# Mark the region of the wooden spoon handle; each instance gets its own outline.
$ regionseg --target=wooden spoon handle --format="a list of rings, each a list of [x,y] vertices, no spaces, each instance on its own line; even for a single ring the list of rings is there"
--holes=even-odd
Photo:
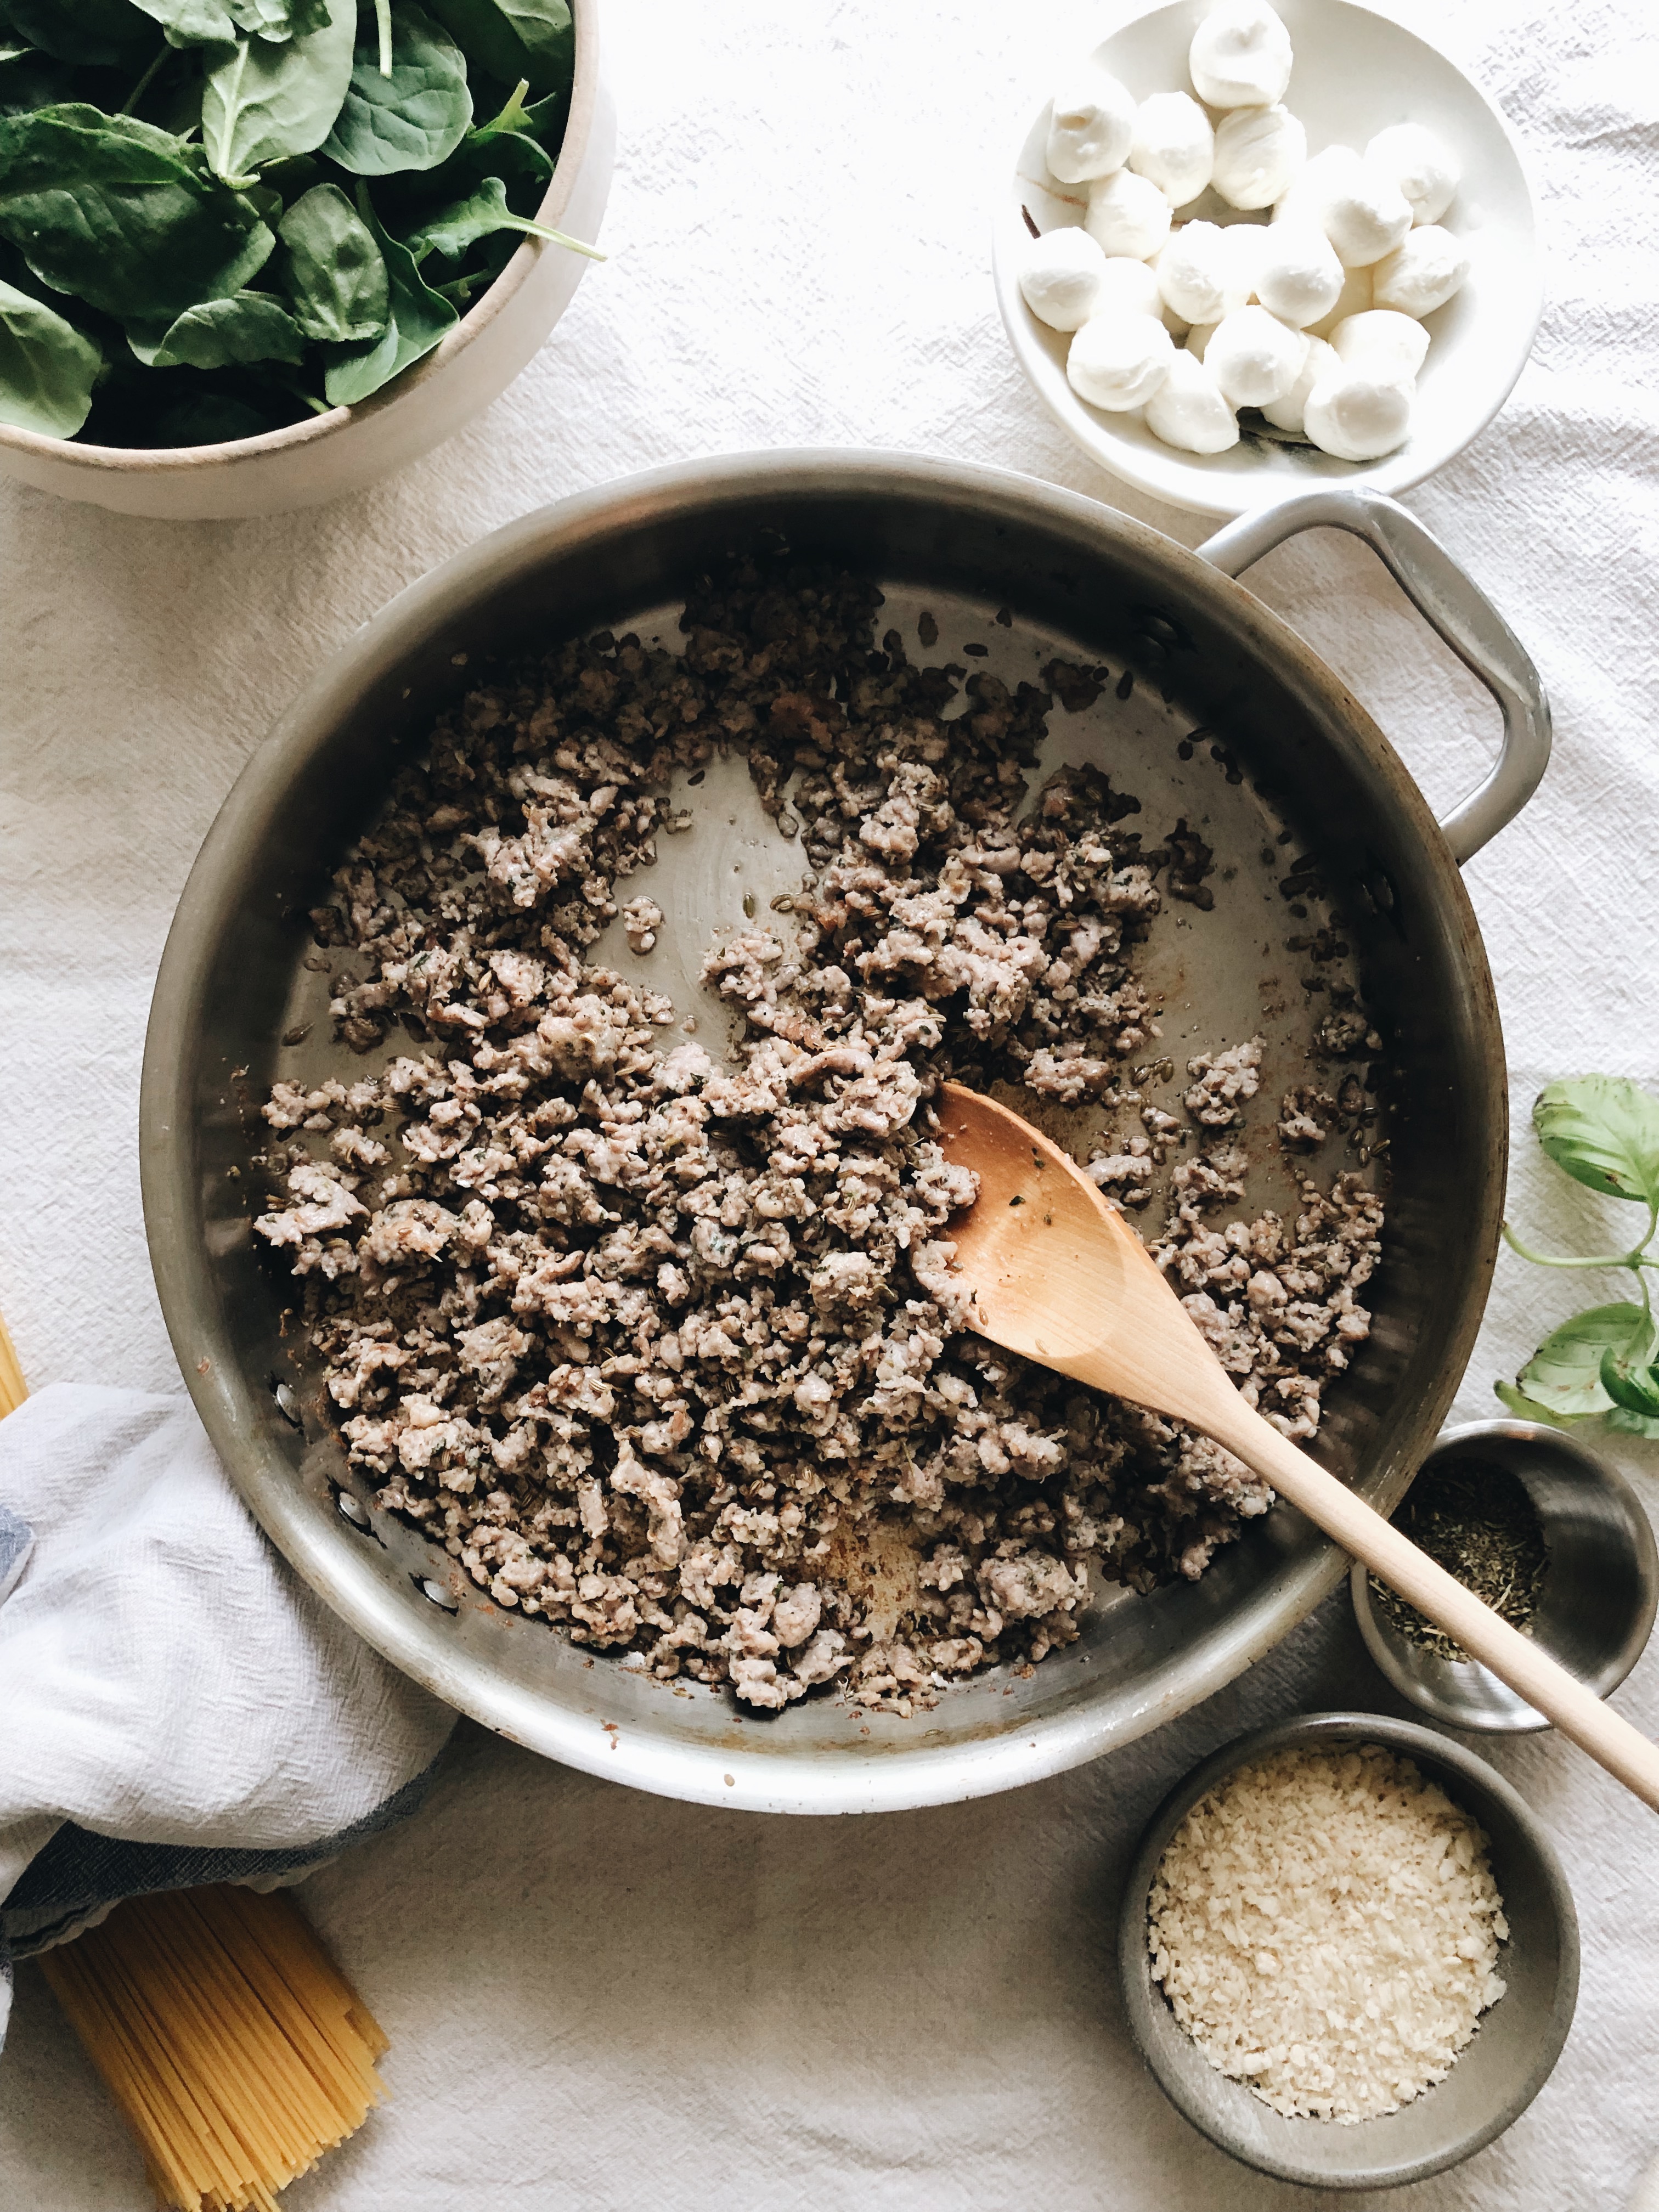
[[[1226,1402],[1206,1407],[1196,1424],[1272,1483],[1280,1494],[1460,1644],[1646,1803],[1659,1812],[1659,1747],[1549,1656],[1488,1607],[1386,1520],[1248,1407],[1228,1386]]]

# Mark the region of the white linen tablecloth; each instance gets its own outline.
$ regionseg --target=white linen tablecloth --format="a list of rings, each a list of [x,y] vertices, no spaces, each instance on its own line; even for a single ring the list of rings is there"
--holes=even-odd
[[[836,0],[811,9],[765,0],[610,0],[623,145],[606,246],[539,360],[473,428],[398,479],[333,508],[239,525],[167,527],[0,487],[0,1298],[29,1376],[179,1387],[144,1256],[133,1133],[149,986],[174,901],[215,809],[276,710],[350,629],[444,556],[542,501],[667,459],[763,445],[870,443],[1009,465],[1120,503],[1192,544],[1204,531],[1098,477],[1037,410],[1005,347],[987,274],[988,210],[1018,131],[1054,68],[1117,20],[1082,0]],[[297,2212],[439,2212],[483,2203],[579,2208],[966,2208],[1262,2212],[1317,2201],[1237,2168],[1190,2131],[1139,2069],[1118,2013],[1110,1954],[1115,1881],[1140,1822],[1169,1784],[1238,1729],[1298,1705],[1390,1705],[1338,1599],[1245,1679],[1181,1723],[1093,1767],[994,1802],[862,1823],[769,1821],[665,1803],[566,1772],[464,1727],[425,1812],[311,1881],[305,1899],[391,2033],[393,2106],[286,2198]],[[1557,757],[1540,798],[1468,872],[1503,1006],[1517,1111],[1516,1202],[1541,1236],[1593,1234],[1596,1202],[1540,1175],[1525,1112],[1542,1079],[1591,1066],[1652,1079],[1659,521],[1653,327],[1659,287],[1654,42],[1644,0],[1396,0],[1499,100],[1528,149],[1547,228],[1549,305],[1534,359],[1498,422],[1410,503],[1491,592],[1540,664],[1557,708]],[[1659,2136],[1659,1829],[1589,1765],[1547,1737],[1483,1747],[1551,1820],[1583,1916],[1584,1973],[1577,2027],[1553,2081],[1512,2131],[1460,2171],[1399,2193],[1401,2212],[1553,2212],[1620,2204]],[[1345,673],[1442,806],[1474,780],[1496,714],[1358,546],[1322,538],[1273,556],[1250,580]],[[0,2084],[0,2203],[40,2212],[137,2212],[148,2200],[136,2153],[33,1970],[25,1967]],[[1475,1418],[1573,1293],[1507,1255],[1458,1411]],[[1659,1657],[1648,1657],[1618,1699],[1639,1725],[1659,1731]],[[1626,1455],[1644,1499],[1659,1500],[1659,1452]]]

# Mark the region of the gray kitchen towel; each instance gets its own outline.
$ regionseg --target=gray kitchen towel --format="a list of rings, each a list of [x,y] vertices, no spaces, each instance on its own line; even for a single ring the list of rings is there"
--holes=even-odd
[[[414,1809],[456,1716],[374,1654],[296,1577],[264,1536],[228,1480],[188,1401],[99,1387],[58,1385],[40,1392],[0,1425],[0,1590],[9,1565],[21,1571],[0,1604],[0,2038],[10,2005],[9,1961],[75,1936],[127,1895],[232,1879],[275,1887]]]

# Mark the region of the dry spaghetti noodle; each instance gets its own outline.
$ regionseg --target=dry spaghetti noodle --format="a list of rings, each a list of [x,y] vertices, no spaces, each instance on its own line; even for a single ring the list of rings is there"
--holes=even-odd
[[[137,2136],[158,2203],[185,2212],[276,2212],[275,2193],[356,2130],[386,2093],[374,2067],[388,2041],[289,1897],[222,1886],[127,1900],[100,1926],[39,1959],[46,1978]]]
[[[100,1926],[40,1956],[41,1971],[137,2136],[159,2205],[182,2212],[276,2212],[275,2193],[356,2130],[386,2093],[374,2066],[388,2040],[288,1896],[224,1885],[131,1899],[115,1907]],[[15,1410],[27,1395],[14,1346],[0,1318],[0,1418]]]

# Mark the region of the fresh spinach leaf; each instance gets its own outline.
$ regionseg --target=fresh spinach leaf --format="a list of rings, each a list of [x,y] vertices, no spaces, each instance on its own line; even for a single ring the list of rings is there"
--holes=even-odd
[[[179,139],[189,143],[200,134],[204,85],[199,72],[192,71],[186,78],[167,88],[167,94],[157,119],[160,126]]]
[[[314,155],[301,155],[267,165],[261,170],[261,183],[279,192],[286,204],[291,204],[324,178],[321,165]]]
[[[287,287],[295,322],[307,337],[321,342],[349,344],[375,341],[386,335],[389,313],[389,287],[386,262],[374,237],[338,186],[325,183],[313,187],[291,206],[277,229],[287,252]]]
[[[131,0],[131,4],[161,27],[169,45],[180,48],[234,40],[240,27],[226,0]]]
[[[313,0],[296,8],[288,0],[131,0],[131,3],[162,27],[170,44],[180,48],[234,41],[240,33],[256,34],[271,42],[280,42],[317,27],[322,17]]]
[[[471,196],[447,207],[428,219],[405,241],[416,264],[433,252],[446,259],[459,259],[478,240],[503,230],[536,236],[569,247],[597,260],[605,258],[595,248],[529,218],[518,216],[507,206],[505,186],[499,176],[491,176]]]
[[[94,383],[103,364],[100,350],[59,313],[12,286],[0,281],[0,422],[50,437],[70,438],[81,428],[90,409]]]
[[[404,5],[393,17],[391,75],[380,71],[378,41],[357,46],[349,90],[323,152],[352,174],[374,176],[433,169],[449,158],[466,133],[473,112],[465,58],[448,34],[416,5]]]
[[[1574,1317],[1547,1337],[1516,1379],[1520,1390],[1559,1417],[1582,1417],[1608,1413],[1614,1403],[1602,1380],[1603,1361],[1609,1354],[1621,1370],[1645,1364],[1651,1355],[1653,1332],[1650,1317],[1640,1304],[1624,1303],[1592,1309]]]
[[[125,0],[7,0],[3,12],[9,27],[35,47],[62,61],[83,65],[127,69],[143,66],[154,44],[155,33],[149,24]]]
[[[385,260],[389,283],[389,314],[386,333],[373,346],[337,349],[324,381],[326,396],[332,405],[353,405],[365,400],[404,368],[434,349],[459,319],[453,305],[424,283],[407,247],[386,233],[374,214],[365,187],[359,187],[359,210]]]
[[[314,7],[295,9],[288,0],[226,0],[238,29],[278,42],[319,27],[323,17]]]
[[[356,0],[328,0],[329,13],[319,26],[278,45],[254,36],[206,50],[207,70],[203,109],[204,141],[213,171],[226,180],[245,178],[262,162],[311,151],[328,138],[350,81],[356,26]]]
[[[31,49],[13,61],[0,64],[0,116],[25,114],[65,100],[73,85],[74,73],[70,66]]]
[[[174,317],[203,300],[228,295],[245,286],[264,264],[276,245],[274,236],[249,202],[201,168],[199,154],[134,118],[110,118],[88,106],[70,105],[0,120],[0,234],[12,240],[43,284],[74,295],[125,323]]]
[[[146,365],[160,368],[185,366],[208,370],[261,361],[276,361],[297,365],[304,359],[304,340],[296,320],[270,295],[246,291],[189,308],[153,343],[130,334],[132,352]]]
[[[284,204],[281,193],[261,182],[255,182],[243,188],[242,194],[257,210],[263,221],[274,230],[281,218]]]
[[[18,60],[35,51],[27,40],[6,36],[0,32],[0,64]]]
[[[490,74],[509,85],[525,79],[537,94],[554,93],[568,87],[574,75],[574,28],[568,0],[432,0],[433,9],[464,50]]]
[[[1603,1194],[1659,1207],[1659,1100],[1627,1079],[1591,1075],[1550,1084],[1540,1095],[1534,1108],[1534,1122],[1542,1149],[1565,1172],[1586,1187]]]
[[[488,125],[471,129],[441,169],[407,180],[401,228],[408,228],[424,222],[439,210],[456,204],[482,188],[492,176],[503,179],[510,202],[521,195],[532,208],[540,201],[556,166],[549,152],[525,131]]]
[[[156,416],[149,443],[168,448],[225,444],[262,434],[275,427],[270,415],[241,399],[208,391],[173,401]]]

